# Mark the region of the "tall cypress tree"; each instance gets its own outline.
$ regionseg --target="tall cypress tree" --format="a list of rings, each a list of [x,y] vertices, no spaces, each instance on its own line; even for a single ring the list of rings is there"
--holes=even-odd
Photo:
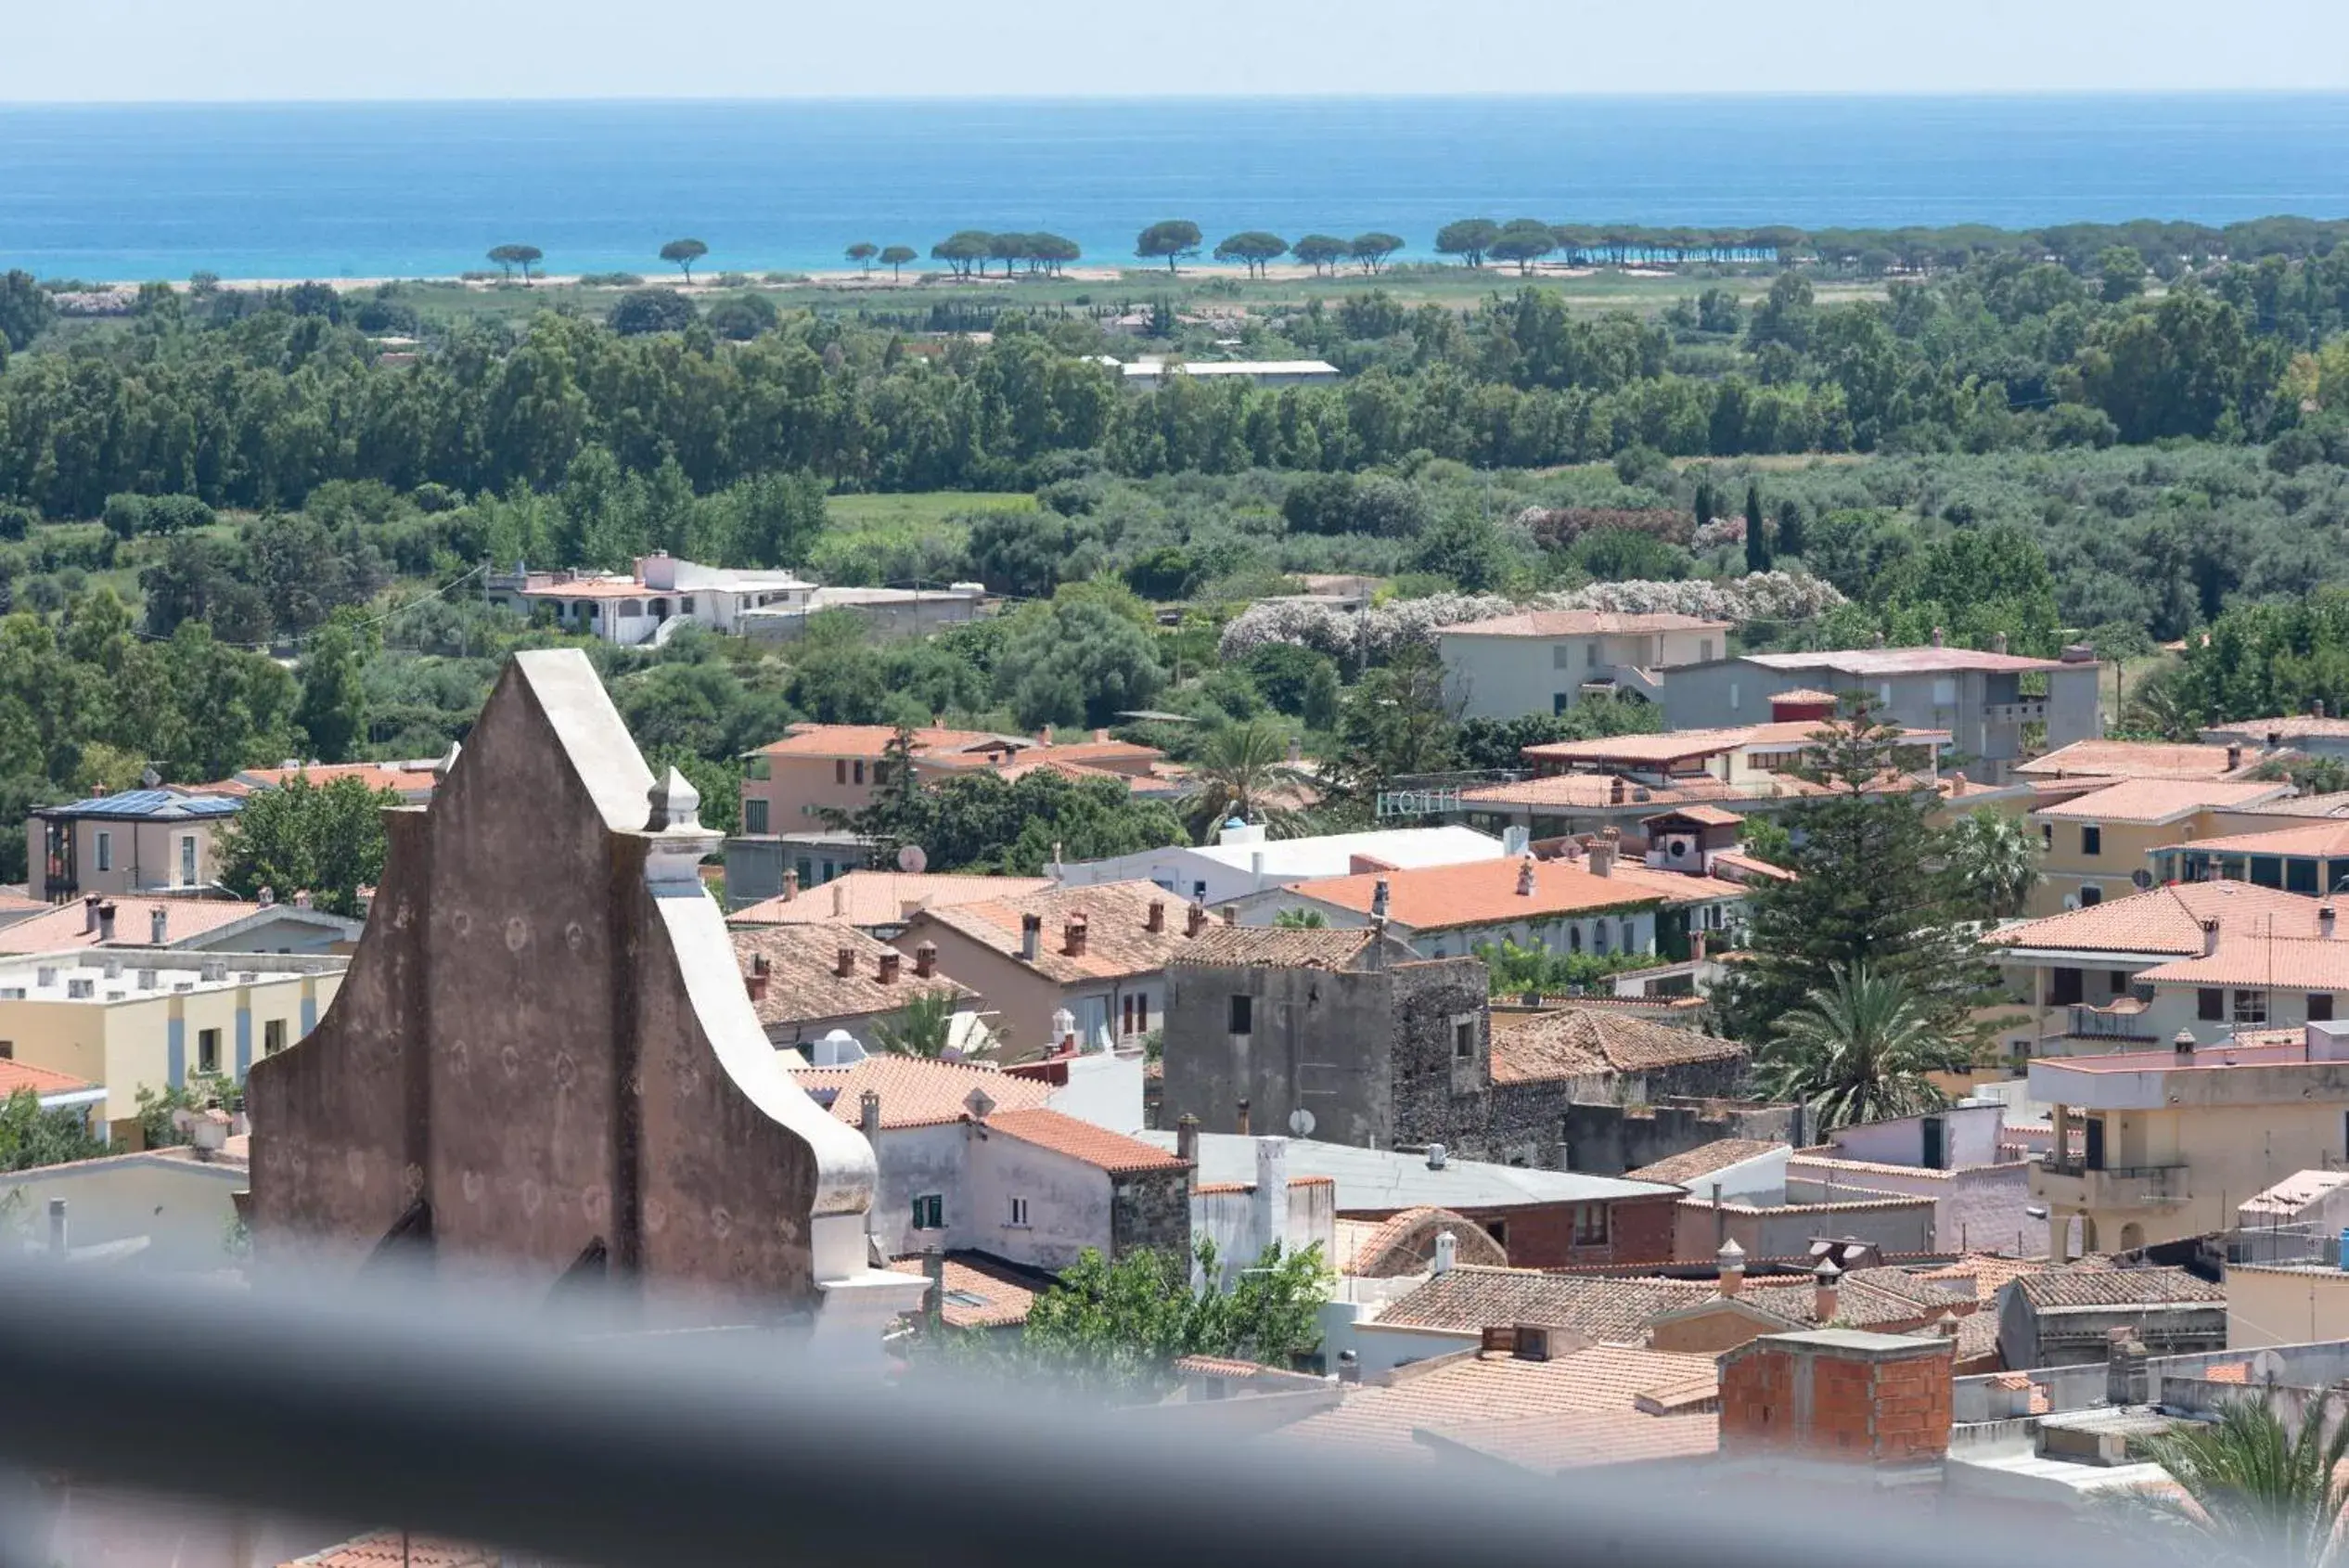
[[[1779,504],[1773,555],[1800,556],[1803,554],[1805,542],[1805,522],[1801,502],[1789,496]]]
[[[1771,566],[1771,557],[1763,506],[1757,483],[1750,482],[1745,505],[1745,555],[1748,572],[1768,572]]]
[[[1903,983],[1960,1062],[1992,1033],[1973,1013],[1996,1002],[1997,973],[1974,941],[1939,831],[1929,824],[1940,797],[1925,785],[1910,787],[1900,770],[1900,727],[1878,719],[1856,696],[1847,716],[1824,723],[1801,774],[1824,792],[1793,803],[1783,816],[1794,844],[1791,882],[1756,882],[1748,891],[1750,956],[1732,966],[1710,996],[1721,1031],[1754,1047],[1757,1068],[1766,1068],[1779,1019],[1817,993],[1832,993],[1836,970],[1865,964],[1870,973]]]
[[[1697,528],[1701,530],[1713,521],[1717,502],[1714,486],[1709,479],[1701,479],[1694,494],[1693,514]]]

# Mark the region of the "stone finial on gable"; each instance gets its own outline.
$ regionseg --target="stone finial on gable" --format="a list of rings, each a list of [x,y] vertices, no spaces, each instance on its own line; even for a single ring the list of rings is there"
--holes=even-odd
[[[446,782],[457,763],[462,751],[462,744],[453,740],[446,752],[436,764],[433,770],[436,784]]]
[[[680,770],[673,765],[667,769],[665,777],[657,778],[648,793],[650,811],[646,825],[647,831],[696,830],[700,829],[698,814],[701,797]]]

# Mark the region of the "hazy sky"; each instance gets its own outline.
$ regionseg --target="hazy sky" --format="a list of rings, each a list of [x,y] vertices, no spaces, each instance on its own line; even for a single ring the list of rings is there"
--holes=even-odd
[[[1299,94],[1422,92],[1950,91],[2349,88],[2349,0],[1485,0],[1438,6],[1423,0],[751,0],[687,6],[633,0],[81,0],[12,6],[0,101],[394,97]]]

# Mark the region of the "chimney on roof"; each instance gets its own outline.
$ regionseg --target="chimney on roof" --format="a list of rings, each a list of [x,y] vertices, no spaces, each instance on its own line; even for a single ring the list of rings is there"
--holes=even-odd
[[[1391,888],[1387,878],[1380,878],[1374,883],[1370,913],[1374,920],[1382,921],[1388,918],[1391,899]]]
[[[1287,750],[1287,762],[1293,767],[1302,764],[1303,760],[1303,751],[1301,738],[1293,736],[1289,739]]]
[[[887,951],[879,955],[878,961],[878,981],[882,985],[893,985],[899,980],[902,964],[902,956],[894,951]]]
[[[917,945],[915,952],[915,973],[918,978],[928,979],[935,974],[937,950],[933,943],[924,942]]]
[[[1021,916],[1020,958],[1025,961],[1033,962],[1039,958],[1042,919],[1041,914],[1028,913]]]
[[[1246,1137],[1251,1136],[1251,1123],[1250,1101],[1248,1098],[1242,1097],[1237,1100],[1236,1111],[1236,1130],[1239,1136]]]
[[[783,873],[780,898],[786,902],[793,901],[798,896],[800,889],[799,877],[796,868],[789,868]]]
[[[1521,860],[1516,888],[1518,896],[1531,898],[1535,893],[1535,875],[1534,859],[1529,853]]]
[[[2272,752],[2282,749],[2283,737],[2280,731],[2272,730],[2267,733],[2266,742],[2266,750]]]
[[[2200,921],[2202,936],[2202,951],[2204,957],[2214,956],[2217,951],[2219,944],[2220,924],[2216,917],[2206,917]]]
[[[1945,647],[1945,629],[1937,624],[1931,631],[1931,646],[1937,649]]]
[[[1452,1271],[1457,1264],[1457,1238],[1452,1231],[1444,1230],[1435,1237],[1431,1271],[1435,1275],[1445,1275]]]
[[[2181,1028],[2174,1037],[2173,1043],[2174,1056],[2182,1063],[2190,1061],[2196,1050],[2196,1040],[2190,1028]]]
[[[1838,1316],[1840,1302],[1839,1281],[1842,1272],[1831,1257],[1823,1259],[1814,1272],[1815,1288],[1814,1317],[1821,1327],[1830,1325]]]
[[[2114,1407],[2147,1405],[2150,1399],[2150,1380],[2148,1348],[2138,1337],[2137,1328],[2131,1326],[2109,1330],[2107,1405]]]
[[[925,1248],[923,1258],[923,1274],[926,1283],[923,1303],[925,1327],[934,1343],[943,1335],[944,1293],[944,1260],[943,1251],[934,1240]]]
[[[1624,803],[1626,792],[1625,780],[1618,774],[1611,778],[1609,792],[1609,802],[1611,805]]]
[[[276,900],[274,887],[264,884],[256,892],[256,901],[263,907],[274,906]]]
[[[115,939],[117,906],[110,901],[103,901],[96,907],[97,933],[99,941],[110,943]]]
[[[1611,825],[1589,846],[1587,858],[1588,869],[1594,875],[1601,877],[1612,877],[1619,849],[1620,833]]]
[[[1088,919],[1083,912],[1076,912],[1068,916],[1064,922],[1064,953],[1070,957],[1082,957],[1086,955],[1088,939]]]
[[[1195,939],[1200,936],[1209,922],[1208,912],[1202,901],[1194,900],[1187,906],[1186,926],[1186,936]]]
[[[1039,744],[1044,747],[1051,747],[1054,743],[1054,733],[1053,726],[1046,723],[1038,729],[1036,738]]]
[[[1886,646],[1886,638],[1884,633],[1880,630],[1877,630],[1871,637],[1871,648],[1881,649]]]
[[[1954,1311],[1945,1309],[1932,1323],[1933,1331],[1942,1338],[1955,1340],[1960,1331],[1960,1326]]]
[[[2240,768],[2242,765],[2242,748],[2240,743],[2227,745],[2226,755],[2226,768],[2230,773]]]
[[[1163,933],[1165,927],[1165,904],[1162,899],[1153,898],[1149,903],[1146,915],[1145,929],[1151,933]]]
[[[2336,907],[2329,903],[2319,906],[2317,913],[2318,935],[2325,939],[2332,939],[2336,933]]]
[[[855,950],[851,946],[843,944],[836,949],[836,975],[841,978],[852,978],[855,970]]]
[[[859,1124],[864,1136],[869,1140],[877,1137],[882,1128],[880,1095],[875,1090],[869,1088],[863,1091],[859,1098]]]
[[[84,913],[84,934],[95,933],[98,928],[98,907],[102,900],[101,895],[94,893],[84,896],[83,902]]]
[[[169,939],[169,917],[167,906],[158,901],[150,909],[149,945],[158,947],[165,945]]]
[[[744,977],[747,995],[754,1003],[764,999],[770,983],[770,970],[768,962],[764,954],[753,954],[750,970]]]
[[[293,906],[302,909],[313,908],[313,899],[309,889],[301,889],[296,892],[293,898]]]
[[[2318,719],[2323,719],[2327,713],[2327,704],[2325,700],[2319,698],[2312,700],[2310,712],[2312,716]]]
[[[1446,1168],[1448,1158],[1448,1149],[1444,1143],[1429,1143],[1424,1150],[1428,1168],[1431,1171],[1441,1171]]]
[[[2002,631],[1993,634],[1991,640],[1991,651],[1996,654],[2003,655],[2008,652],[2008,635]]]
[[[836,879],[831,884],[832,888],[831,912],[834,917],[845,916],[847,899],[844,880]]]
[[[1222,923],[1226,926],[1236,926],[1238,922],[1236,906],[1227,904],[1221,910]]]
[[[1736,1297],[1741,1290],[1745,1272],[1745,1253],[1733,1239],[1723,1241],[1716,1253],[1719,1293],[1725,1297]]]
[[[1200,1185],[1199,1154],[1200,1123],[1195,1115],[1187,1112],[1177,1120],[1176,1157],[1188,1164],[1188,1186],[1195,1192]]]

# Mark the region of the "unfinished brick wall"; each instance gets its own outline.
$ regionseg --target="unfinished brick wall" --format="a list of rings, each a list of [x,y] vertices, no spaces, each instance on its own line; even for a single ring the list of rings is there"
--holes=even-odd
[[[1891,1466],[1937,1462],[1946,1457],[1952,1419],[1952,1348],[1949,1341],[1840,1330],[1765,1336],[1729,1353],[1723,1359],[1720,1448],[1725,1455],[1759,1453],[1837,1462]]]

